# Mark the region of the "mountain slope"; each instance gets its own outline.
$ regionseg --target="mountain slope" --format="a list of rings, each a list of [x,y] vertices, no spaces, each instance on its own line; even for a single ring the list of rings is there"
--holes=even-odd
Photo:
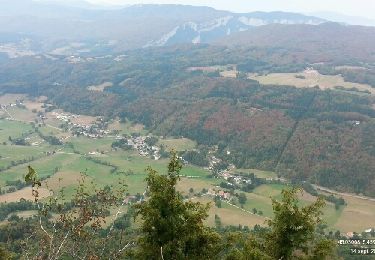
[[[293,13],[277,12],[266,13],[264,12],[256,12],[252,13],[238,14],[232,13],[228,13],[224,16],[201,23],[190,21],[181,25],[179,25],[156,41],[151,42],[146,46],[161,46],[187,42],[196,43],[209,43],[217,39],[237,32],[246,31],[254,27],[272,24],[304,24],[317,25],[323,23],[325,20],[318,18]]]
[[[86,44],[85,50],[91,51],[96,44],[112,42],[112,46],[105,46],[106,50],[111,49],[117,51],[141,47],[170,45],[178,43],[209,43],[217,39],[236,32],[248,30],[253,27],[272,23],[291,24],[319,24],[326,21],[322,19],[298,14],[278,12],[268,13],[259,12],[244,14],[238,14],[206,7],[175,5],[135,5],[120,9],[112,10],[96,10],[89,8],[71,7],[52,2],[36,2],[29,0],[3,0],[0,12],[0,33],[21,34],[28,38],[38,38],[40,42],[44,42],[44,51],[52,51],[57,48],[63,48],[72,43]],[[73,53],[64,53],[68,55]]]
[[[223,37],[214,44],[230,46],[263,47],[275,47],[284,48],[289,51],[294,51],[298,56],[298,53],[303,53],[305,57],[311,57],[313,62],[325,62],[332,61],[334,56],[336,57],[341,56],[341,60],[345,60],[349,61],[354,58],[359,60],[372,62],[375,58],[374,46],[375,44],[375,27],[353,26],[348,26],[335,23],[324,23],[317,26],[307,25],[285,25],[275,24],[253,28],[245,32],[240,32],[229,37]]]

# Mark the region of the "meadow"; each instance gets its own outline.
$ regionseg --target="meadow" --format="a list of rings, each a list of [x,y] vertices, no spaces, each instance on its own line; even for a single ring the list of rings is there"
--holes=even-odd
[[[0,167],[11,167],[0,172],[0,186],[5,191],[10,187],[6,186],[7,181],[23,180],[27,170],[27,166],[31,165],[44,180],[40,192],[41,198],[56,194],[63,188],[66,199],[73,195],[78,184],[84,177],[87,182],[91,182],[100,187],[108,185],[116,186],[123,182],[127,185],[127,192],[134,195],[146,191],[145,179],[147,175],[146,168],[151,167],[160,173],[165,174],[167,169],[168,158],[163,158],[156,160],[146,157],[140,156],[137,151],[131,150],[112,149],[111,145],[119,134],[125,134],[138,133],[145,136],[148,132],[142,125],[130,122],[122,123],[118,120],[114,120],[107,128],[117,133],[95,139],[82,136],[79,137],[47,125],[42,125],[38,128],[43,134],[66,138],[63,145],[53,146],[43,141],[34,131],[29,116],[36,116],[29,110],[40,106],[33,101],[32,105],[8,111],[19,121],[5,120],[6,115],[0,116]],[[181,173],[182,177],[177,186],[178,190],[193,200],[211,204],[210,213],[207,223],[211,225],[215,225],[215,215],[219,216],[223,225],[240,225],[252,227],[256,224],[265,225],[265,221],[273,216],[272,199],[280,199],[282,190],[289,187],[285,184],[265,184],[257,187],[251,192],[246,193],[247,200],[242,209],[239,204],[233,205],[223,201],[220,208],[215,205],[213,197],[207,195],[197,196],[204,189],[220,189],[219,185],[222,180],[210,177],[210,171],[191,165],[185,165]],[[338,209],[331,203],[327,203],[323,210],[325,222],[332,231],[339,229],[344,232],[354,231],[361,232],[365,229],[375,226],[375,202],[354,198],[349,196],[343,196],[347,204]],[[173,149],[180,151],[197,149],[196,143],[186,138],[169,138],[159,138],[158,145],[164,145],[168,150]],[[22,198],[32,199],[30,187],[26,187],[16,191],[0,195],[0,202],[6,202],[17,201]],[[237,173],[254,173],[258,178],[277,179],[275,172],[254,169],[233,169]],[[12,144],[9,140],[9,136],[13,138],[24,137],[31,143],[39,143],[36,145],[22,146]],[[300,205],[307,205],[317,198],[305,193],[300,195]],[[32,161],[12,166],[12,162],[32,158]],[[19,216],[28,216],[34,212],[18,212]],[[55,126],[60,123],[51,117],[46,122],[55,122]],[[81,117],[88,123],[92,118]],[[252,214],[255,208],[258,214]],[[242,193],[237,189],[235,193]]]
[[[259,81],[259,83],[266,85],[282,85],[295,86],[298,88],[307,88],[312,87],[319,86],[320,89],[335,89],[339,86],[350,91],[350,89],[355,88],[361,91],[367,91],[372,94],[375,94],[375,89],[369,85],[349,82],[346,82],[341,75],[323,75],[316,71],[305,71],[298,73],[272,73],[265,75],[249,74],[248,78]]]

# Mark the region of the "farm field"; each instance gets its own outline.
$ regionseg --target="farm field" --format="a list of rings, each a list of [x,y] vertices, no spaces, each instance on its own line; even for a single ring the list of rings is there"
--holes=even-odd
[[[260,216],[249,213],[226,203],[222,203],[222,207],[220,208],[216,207],[211,199],[207,197],[203,197],[192,201],[198,201],[202,203],[210,203],[211,207],[209,211],[209,216],[206,222],[208,225],[213,226],[215,225],[215,215],[219,216],[223,225],[225,226],[230,225],[237,226],[239,225],[251,227],[258,225],[265,226],[265,218]]]
[[[14,121],[4,120],[0,120],[0,143],[8,142],[9,140],[9,135],[13,138],[17,138],[22,136],[22,134],[26,133],[32,130],[32,129],[31,125],[27,123]]]
[[[255,176],[259,178],[277,178],[277,176],[274,172],[270,171],[266,171],[257,169],[236,169],[232,172],[237,173],[254,173]]]
[[[139,155],[139,151],[133,150],[112,149],[112,144],[119,135],[136,133],[147,136],[148,132],[142,125],[130,122],[122,123],[117,120],[113,120],[108,127],[111,133],[101,138],[91,138],[82,135],[78,137],[67,131],[63,131],[47,124],[38,123],[38,129],[43,135],[56,137],[62,139],[63,145],[51,145],[38,135],[27,117],[34,114],[30,109],[43,109],[39,102],[24,100],[28,105],[23,108],[17,108],[10,110],[12,116],[17,115],[17,121],[5,119],[7,115],[0,116],[0,169],[0,186],[4,192],[10,187],[6,184],[11,181],[22,180],[27,172],[27,166],[31,165],[43,180],[39,195],[42,199],[58,192],[63,188],[66,199],[73,195],[78,184],[84,177],[87,182],[92,182],[99,187],[110,185],[117,186],[121,181],[127,185],[127,192],[132,195],[145,193],[146,168],[151,167],[162,174],[167,171],[168,158],[162,158],[155,160],[149,157]],[[240,225],[252,227],[256,224],[265,225],[265,219],[273,217],[272,204],[272,199],[281,199],[281,190],[288,187],[283,184],[265,184],[257,187],[250,193],[246,193],[247,200],[242,209],[239,204],[233,205],[223,201],[221,208],[216,207],[212,195],[196,196],[203,190],[218,189],[222,179],[211,178],[209,171],[193,165],[185,165],[182,170],[182,176],[177,187],[184,196],[188,196],[194,200],[211,204],[210,214],[207,223],[213,226],[215,222],[215,215],[219,216],[223,225]],[[344,232],[355,231],[360,232],[375,225],[375,202],[362,200],[348,196],[344,196],[347,205],[340,207],[337,211],[332,203],[328,203],[324,209],[324,219],[330,230],[338,229]],[[197,144],[193,141],[185,138],[169,138],[159,138],[157,145],[164,145],[167,150],[174,149],[178,151],[193,150],[197,148]],[[0,203],[18,201],[23,198],[32,200],[30,187],[24,187],[18,190],[0,195]],[[259,178],[270,179],[278,179],[274,172],[255,169],[233,169],[234,173],[252,173]],[[307,205],[317,198],[305,193],[300,195],[301,205]],[[31,145],[14,145],[9,140],[9,135],[13,139],[24,137]],[[78,116],[80,124],[90,124],[97,119],[93,117]],[[46,122],[53,122],[57,126],[62,123],[49,113]],[[29,216],[34,213],[30,212],[19,212],[20,216]],[[11,96],[12,102],[20,98]],[[258,214],[252,214],[255,208]],[[1,101],[7,100],[0,96]],[[351,221],[356,218],[360,221]]]
[[[353,83],[344,81],[343,77],[339,75],[332,76],[330,75],[323,75],[316,71],[306,71],[299,73],[272,73],[265,75],[249,74],[249,79],[258,80],[261,84],[270,85],[284,85],[295,86],[298,88],[307,88],[311,87],[318,86],[322,89],[335,89],[338,85],[347,89],[356,88],[361,91],[368,91],[372,94],[375,94],[375,89],[370,86],[365,84]]]
[[[17,202],[21,199],[32,200],[35,198],[32,195],[32,191],[31,187],[28,187],[23,189],[12,193],[8,193],[0,196],[0,203],[8,202]],[[38,190],[39,194],[39,198],[41,198],[41,199],[49,197],[51,195],[49,190],[45,188],[41,188]]]
[[[19,100],[27,98],[27,96],[23,94],[3,94],[5,95],[0,95],[0,104],[16,103],[17,100]]]
[[[193,141],[189,139],[185,138],[168,138],[164,139],[160,139],[158,143],[163,145],[168,149],[166,150],[171,150],[173,149],[177,151],[180,151],[191,150],[195,149],[197,144]]]
[[[108,129],[118,131],[119,134],[125,134],[129,135],[133,133],[147,134],[147,132],[142,124],[138,124],[130,122],[122,123],[121,124],[119,120],[114,120],[113,122],[109,124]]]

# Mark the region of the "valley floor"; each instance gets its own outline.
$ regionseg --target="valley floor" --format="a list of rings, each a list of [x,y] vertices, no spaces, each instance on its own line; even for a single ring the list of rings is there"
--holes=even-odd
[[[148,146],[138,146],[144,148],[126,150],[113,148],[112,144],[128,134],[135,133],[140,137],[149,135],[143,126],[129,122],[123,124],[117,120],[105,124],[98,118],[70,114],[58,109],[48,111],[49,104],[45,103],[43,98],[31,100],[25,96],[15,95],[0,96],[1,109],[0,114],[0,186],[3,193],[0,197],[0,202],[8,202],[17,201],[21,198],[32,199],[30,188],[25,186],[16,186],[14,182],[23,179],[29,164],[36,169],[40,177],[44,179],[40,194],[41,198],[47,198],[52,193],[56,194],[63,188],[66,197],[72,196],[78,183],[83,177],[99,186],[114,185],[120,181],[126,182],[129,196],[145,193],[146,168],[150,166],[159,172],[165,172],[169,158],[160,158],[149,153]],[[184,166],[178,188],[186,198],[206,203],[211,203],[210,215],[207,221],[210,225],[215,225],[215,214],[220,217],[223,225],[248,226],[265,225],[265,220],[272,217],[272,199],[281,199],[281,190],[287,187],[286,183],[260,185],[251,192],[245,192],[247,200],[241,208],[239,203],[224,197],[224,190],[218,185],[224,180],[220,178],[212,178],[210,170],[188,164]],[[375,226],[375,199],[332,191],[318,186],[321,193],[334,193],[344,198],[347,204],[336,210],[334,204],[328,202],[324,210],[324,218],[330,230],[339,230],[343,232],[361,232]],[[155,147],[163,145],[169,149],[173,148],[180,151],[197,149],[197,143],[185,138],[160,138]],[[258,178],[277,179],[276,173],[251,169],[232,169],[232,173],[241,172],[254,173]],[[317,198],[305,193],[300,196],[301,204],[308,204]],[[223,193],[220,207],[214,203],[214,196]],[[31,212],[18,212],[18,216],[28,216]],[[22,139],[27,145],[18,143]],[[52,142],[60,140],[61,144]],[[141,152],[146,148],[147,154]],[[34,130],[38,125],[38,133]],[[47,138],[52,136],[57,139]]]

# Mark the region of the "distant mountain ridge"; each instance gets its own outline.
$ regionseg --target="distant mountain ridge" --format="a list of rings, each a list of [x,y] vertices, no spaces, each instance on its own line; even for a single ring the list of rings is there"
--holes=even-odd
[[[331,21],[336,22],[353,25],[371,26],[375,26],[375,20],[373,19],[368,18],[364,17],[352,16],[342,14],[333,12],[314,12],[306,15],[310,15]]]
[[[285,48],[291,52],[302,53],[309,57],[316,62],[330,62],[333,58],[336,59],[341,56],[340,60],[347,62],[354,59],[371,62],[375,61],[375,54],[374,50],[375,42],[375,27],[355,26],[343,25],[338,23],[328,22],[316,26],[301,24],[291,26],[280,24],[272,24],[265,26],[255,27],[247,31],[237,33],[230,36],[221,38],[213,44],[228,46],[255,47],[262,47]]]
[[[161,46],[187,42],[196,43],[209,43],[219,38],[239,32],[248,30],[254,27],[272,24],[287,24],[291,25],[296,24],[301,24],[318,25],[327,21],[325,20],[311,16],[307,16],[294,13],[278,12],[272,12],[268,13],[264,12],[258,12],[239,14],[227,12],[225,16],[218,17],[212,20],[201,23],[190,21],[181,25],[179,25],[156,41],[149,42],[146,46]]]
[[[213,8],[181,5],[134,5],[123,8],[111,10],[94,9],[82,2],[76,6],[62,5],[58,2],[23,0],[3,0],[0,12],[0,34],[21,34],[28,38],[37,38],[41,43],[42,51],[51,51],[58,48],[63,48],[77,42],[82,46],[86,45],[85,51],[101,43],[103,48],[111,48],[117,51],[152,46],[165,46],[181,43],[210,43],[225,36],[242,31],[248,30],[254,27],[276,23],[285,24],[306,24],[317,25],[327,21],[324,19],[292,13],[278,12],[267,13],[263,12],[257,12],[240,14],[217,10]]]

